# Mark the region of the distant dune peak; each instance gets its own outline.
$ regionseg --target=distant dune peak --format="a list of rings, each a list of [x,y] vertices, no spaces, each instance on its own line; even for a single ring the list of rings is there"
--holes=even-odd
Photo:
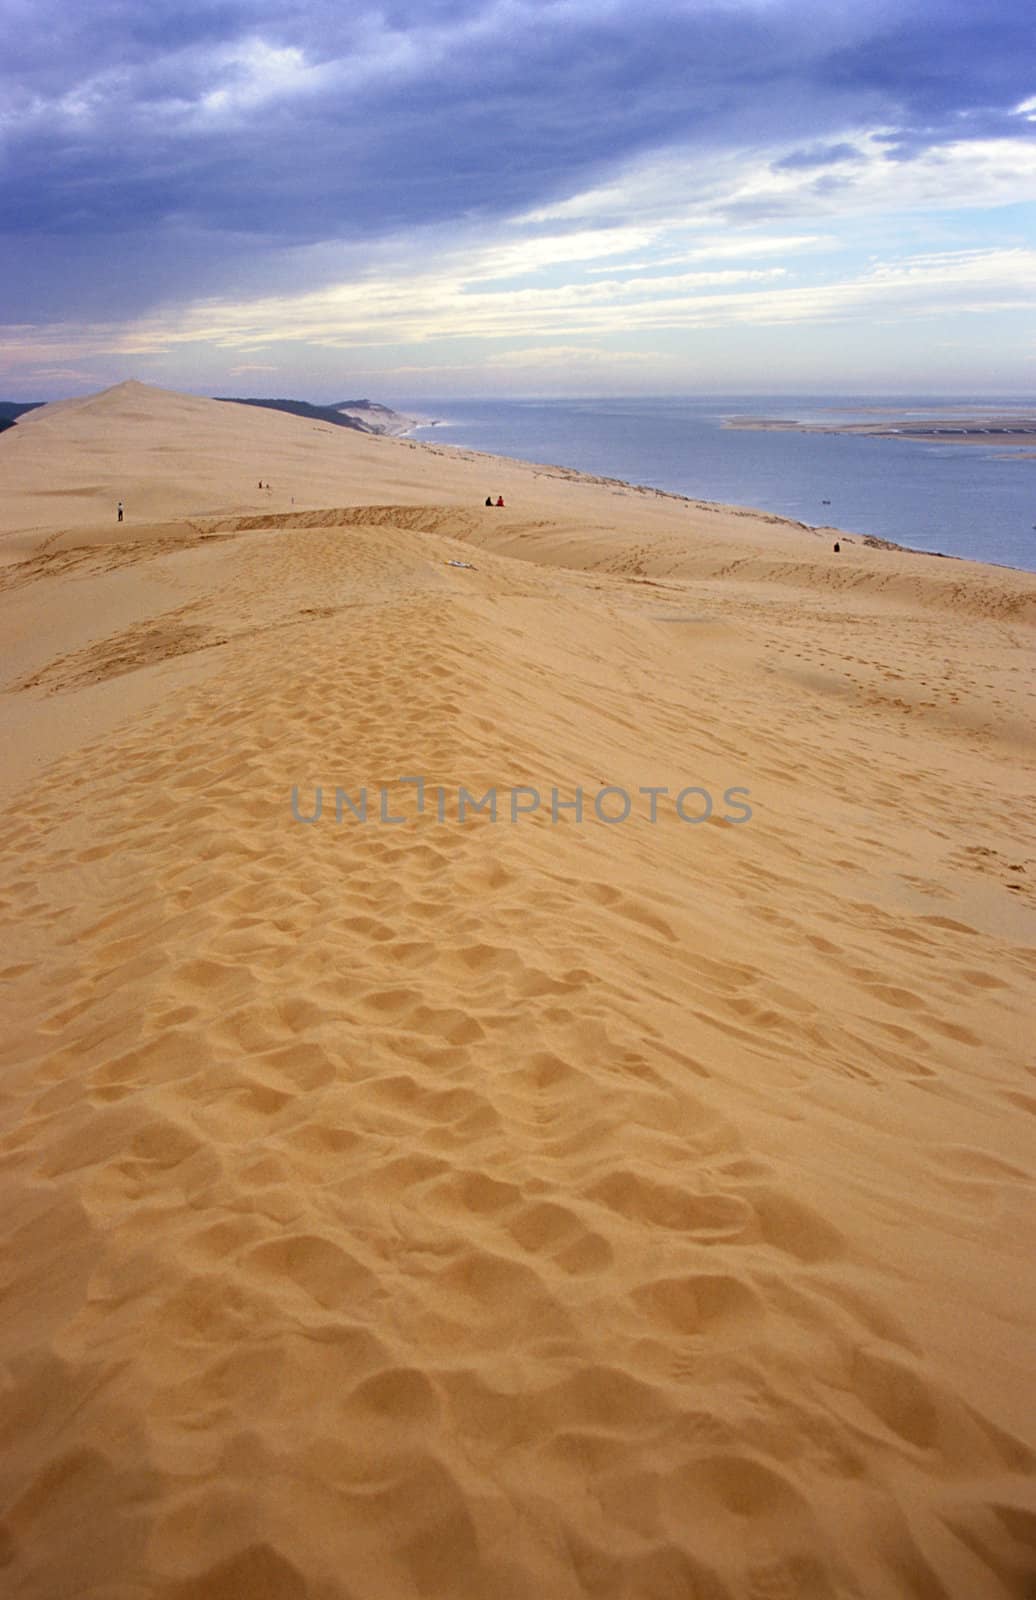
[[[130,399],[149,399],[163,397],[179,399],[197,398],[134,378],[127,379],[81,398],[87,401],[96,401]]]
[[[109,412],[125,415],[129,408],[153,416],[172,406],[179,408],[189,405],[208,405],[206,400],[135,379],[129,379],[106,388],[83,395],[50,402],[43,408],[48,416],[69,411]]]
[[[184,393],[130,377],[96,392],[38,404],[38,416],[52,420],[58,416],[88,414],[128,421],[133,419],[157,422],[175,415],[197,415],[217,405],[222,409],[227,403],[286,414],[368,434],[402,435],[418,425],[418,420],[398,413],[381,403],[368,399],[339,402],[330,407],[288,398],[205,396]],[[0,411],[8,424],[29,415],[28,408],[13,401]]]

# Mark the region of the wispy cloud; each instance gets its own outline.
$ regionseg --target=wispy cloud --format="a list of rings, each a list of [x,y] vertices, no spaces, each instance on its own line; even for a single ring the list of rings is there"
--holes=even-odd
[[[823,324],[863,316],[882,319],[1036,309],[1036,250],[1019,248],[919,254],[900,261],[874,263],[863,272],[826,284],[794,282],[782,268],[686,273],[661,277],[629,276],[541,288],[499,289],[441,272],[372,284],[340,286],[328,291],[239,304],[224,302],[189,309],[174,318],[151,317],[127,326],[104,324],[76,331],[63,326],[8,332],[7,361],[38,362],[43,350],[60,359],[114,352],[135,357],[165,353],[184,345],[205,345],[226,350],[287,342],[362,353],[378,346],[425,346],[459,339],[484,341],[487,351],[500,342],[527,339],[530,329],[564,339],[609,337],[634,331],[652,333],[743,324]],[[236,372],[277,369],[250,363],[232,368]],[[505,357],[516,364],[530,364],[520,352]]]

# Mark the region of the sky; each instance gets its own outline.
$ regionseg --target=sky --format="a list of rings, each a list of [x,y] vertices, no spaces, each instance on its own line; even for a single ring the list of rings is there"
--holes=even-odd
[[[718,0],[384,0],[0,0],[0,398],[49,399],[93,391],[131,377],[190,392],[311,399],[795,392],[1036,395],[1036,25],[1030,0]]]

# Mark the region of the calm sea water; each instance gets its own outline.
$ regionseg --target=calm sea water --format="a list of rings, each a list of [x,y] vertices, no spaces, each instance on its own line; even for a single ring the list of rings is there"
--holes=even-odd
[[[741,397],[397,402],[399,409],[438,421],[413,437],[521,459],[562,465],[699,499],[756,507],[808,523],[886,538],[913,548],[1036,570],[1036,460],[1022,460],[1018,447],[922,443],[850,436],[725,429],[726,419],[747,416],[821,422],[886,420],[893,426],[908,416],[948,415],[948,401],[923,397],[774,397]],[[1036,409],[1036,400],[997,399],[954,400],[956,415],[1007,414]],[[894,410],[898,415],[875,416],[874,408]]]

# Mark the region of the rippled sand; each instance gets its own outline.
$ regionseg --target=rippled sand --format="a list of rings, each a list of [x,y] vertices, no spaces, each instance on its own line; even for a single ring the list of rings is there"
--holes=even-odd
[[[7,817],[0,831],[6,1029],[0,1059],[1,1592],[23,1600],[614,1600],[994,1600],[1032,1594],[1034,1529],[1032,996],[1036,870],[1031,823],[1033,577],[842,541],[760,514],[694,504],[566,474],[131,386],[31,414],[0,439]],[[716,799],[711,821],[683,822],[672,797],[693,785]],[[501,815],[456,815],[459,788],[498,791]],[[632,795],[628,821],[602,822],[594,801],[606,786]],[[751,821],[721,821],[732,785],[750,791]],[[540,791],[540,810],[505,820],[516,786]],[[366,824],[333,799],[369,789]]]

